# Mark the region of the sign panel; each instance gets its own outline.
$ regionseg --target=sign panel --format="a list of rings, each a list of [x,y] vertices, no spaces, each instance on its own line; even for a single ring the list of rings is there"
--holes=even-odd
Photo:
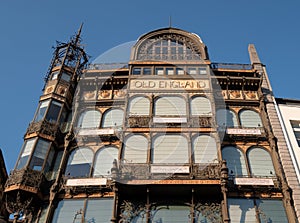
[[[107,181],[107,179],[105,178],[83,178],[81,179],[68,179],[66,183],[66,186],[95,186],[106,185]]]
[[[167,117],[163,118],[159,117],[154,117],[153,119],[153,123],[185,123],[187,122],[187,118],[185,117]]]
[[[261,130],[259,129],[245,129],[231,128],[227,128],[226,131],[227,134],[240,135],[261,135]]]
[[[269,185],[273,186],[274,184],[273,180],[269,178],[235,178],[234,181],[235,184],[238,185],[264,185],[269,186]]]
[[[83,129],[79,131],[79,135],[83,136],[92,135],[110,135],[114,134],[114,129]]]
[[[173,80],[169,79],[161,80],[145,80],[138,79],[134,80],[130,80],[130,89],[133,90],[204,90],[209,89],[209,81],[207,80],[194,80],[196,79],[190,80]]]
[[[190,166],[151,166],[151,173],[188,173],[190,172],[189,167]]]
[[[220,184],[220,180],[130,180],[123,183],[135,185],[150,184],[162,184],[177,185],[175,184],[181,185],[185,184],[188,185],[195,184],[200,185],[218,185]]]

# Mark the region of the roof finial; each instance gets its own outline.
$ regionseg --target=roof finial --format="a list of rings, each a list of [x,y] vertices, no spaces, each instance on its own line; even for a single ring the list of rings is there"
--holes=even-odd
[[[77,32],[75,40],[75,44],[77,45],[77,44],[80,40],[81,31],[82,31],[83,24],[82,22]]]
[[[172,18],[170,14],[169,19],[169,28],[173,27],[172,26]]]

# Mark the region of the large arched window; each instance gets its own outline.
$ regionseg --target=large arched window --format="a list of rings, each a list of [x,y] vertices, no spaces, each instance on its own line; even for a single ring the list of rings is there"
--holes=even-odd
[[[98,128],[100,124],[101,115],[100,111],[94,110],[89,110],[85,111],[80,115],[77,127],[84,128]]]
[[[247,153],[251,174],[254,176],[266,176],[270,177],[275,176],[275,172],[272,160],[271,159],[269,152],[268,153],[265,149],[258,147],[251,147]]]
[[[96,177],[103,177],[108,176],[111,174],[111,170],[113,163],[113,161],[118,159],[118,150],[116,147],[108,146],[103,148],[102,148],[97,152],[95,160],[93,176]]]
[[[251,127],[255,128],[256,127],[262,127],[262,122],[259,113],[256,112],[252,110],[243,110],[239,112],[239,114],[240,122],[242,127]]]
[[[218,109],[216,115],[217,123],[219,127],[238,127],[238,123],[236,115],[232,110],[226,109]]]
[[[110,127],[118,127],[122,126],[123,121],[124,111],[121,109],[111,109],[107,111],[103,114],[102,122],[102,126],[103,128]]]
[[[191,115],[196,116],[200,116],[210,115],[212,114],[211,105],[211,104],[208,98],[204,97],[194,97],[191,101]]]
[[[135,115],[143,115],[148,116],[150,113],[150,100],[148,98],[140,96],[136,97],[130,98],[129,105],[129,114],[134,116]]]
[[[184,163],[189,163],[188,141],[187,141],[186,137],[183,136],[179,134],[167,134],[163,135],[159,135],[154,138],[153,143],[153,163],[160,163],[165,164],[172,163],[176,164],[177,163],[183,164]]]
[[[227,165],[229,173],[229,175],[240,176],[246,176],[248,175],[246,165],[245,159],[243,154],[242,151],[235,147],[231,146],[227,146],[222,149],[222,158],[227,161]]]
[[[169,116],[167,115],[176,116],[186,116],[186,105],[185,101],[182,97],[172,96],[165,96],[158,98],[155,102],[155,115],[158,116]]]
[[[192,146],[194,157],[194,162],[197,163],[213,163],[218,162],[217,149],[217,147],[215,139],[213,137],[206,135],[201,135],[194,138],[192,144],[193,142]]]
[[[91,169],[94,154],[92,150],[88,148],[84,147],[80,147],[72,151],[72,152],[68,160],[67,167],[65,173],[65,175],[76,178],[77,177],[89,177]]]
[[[148,140],[145,136],[141,135],[137,134],[139,135],[131,135],[126,138],[124,142],[123,160],[126,162],[131,163],[145,163],[147,162],[148,144]]]

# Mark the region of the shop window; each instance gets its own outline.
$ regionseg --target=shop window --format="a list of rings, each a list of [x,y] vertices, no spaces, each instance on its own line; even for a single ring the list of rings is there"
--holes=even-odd
[[[221,127],[225,128],[227,127],[231,128],[232,127],[238,127],[238,123],[236,115],[232,110],[226,109],[219,109],[218,111],[217,109],[216,117],[218,126]]]
[[[148,116],[150,113],[150,100],[148,98],[139,96],[140,97],[134,97],[130,99],[129,106],[129,114],[134,116],[135,115],[144,115]]]
[[[121,109],[109,109],[103,114],[102,125],[103,128],[112,127],[118,127],[122,126],[123,122],[124,111]]]
[[[262,127],[262,122],[259,113],[256,112],[252,110],[243,110],[239,112],[239,116],[242,128],[243,127],[249,127],[251,128]]]
[[[258,147],[254,147],[250,149],[249,150],[247,154],[249,162],[251,172],[252,176],[267,177],[273,177],[275,176],[275,172],[273,164],[271,158],[270,154],[265,149]]]
[[[216,163],[218,162],[217,151],[217,145],[215,140],[213,137],[206,135],[200,135],[193,139],[192,146],[194,158],[194,163],[204,164],[207,163]]]
[[[155,115],[158,116],[166,116],[170,115],[177,116],[186,116],[186,103],[184,99],[180,97],[174,96],[165,96],[158,98],[155,102]]]
[[[148,141],[146,137],[142,135],[130,135],[125,139],[123,155],[123,159],[125,163],[146,163],[147,161],[148,145]]]
[[[181,206],[169,205],[167,206],[161,206],[157,207],[157,209],[153,214],[153,221],[151,222],[168,223],[175,223],[190,222],[190,208],[187,206]]]
[[[211,104],[208,98],[204,97],[194,97],[191,101],[191,115],[198,116],[205,116],[210,115],[212,114],[211,105]]]
[[[65,175],[73,178],[88,177],[90,176],[91,167],[94,155],[92,150],[88,148],[84,147],[79,147],[72,152],[68,160],[67,169],[66,167]]]
[[[154,138],[153,143],[153,163],[168,164],[168,163],[179,164],[189,163],[188,141],[187,140],[184,136],[177,134],[167,134],[165,135],[160,135]]]
[[[96,177],[103,177],[110,176],[111,174],[111,170],[113,163],[114,159],[118,160],[118,149],[115,147],[108,146],[108,147],[101,148],[97,153],[96,155],[94,169],[93,176]]]
[[[222,149],[222,159],[227,161],[227,165],[229,174],[231,176],[248,176],[245,159],[243,154],[242,151],[235,147],[231,146],[227,146]]]
[[[77,127],[82,128],[98,128],[100,124],[101,114],[99,111],[95,110],[89,110],[84,112],[80,115]]]

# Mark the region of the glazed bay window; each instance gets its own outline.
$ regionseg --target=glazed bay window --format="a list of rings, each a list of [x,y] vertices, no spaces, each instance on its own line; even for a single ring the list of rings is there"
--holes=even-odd
[[[40,120],[44,119],[50,122],[55,122],[58,120],[62,106],[62,103],[52,100],[53,101],[47,100],[43,101],[41,101],[39,107],[35,116],[34,121],[35,122],[42,121]]]
[[[26,166],[28,160],[31,155],[32,151],[33,151],[34,145],[36,141],[36,138],[30,138],[32,139],[28,139],[24,142],[21,155],[20,156],[17,164],[16,169],[21,169]]]
[[[35,146],[34,152],[29,164],[29,168],[34,169],[32,170],[37,170],[41,171],[45,160],[48,161],[52,160],[53,156],[53,149],[49,154],[49,160],[46,159],[48,151],[49,151],[50,142],[39,138]]]

